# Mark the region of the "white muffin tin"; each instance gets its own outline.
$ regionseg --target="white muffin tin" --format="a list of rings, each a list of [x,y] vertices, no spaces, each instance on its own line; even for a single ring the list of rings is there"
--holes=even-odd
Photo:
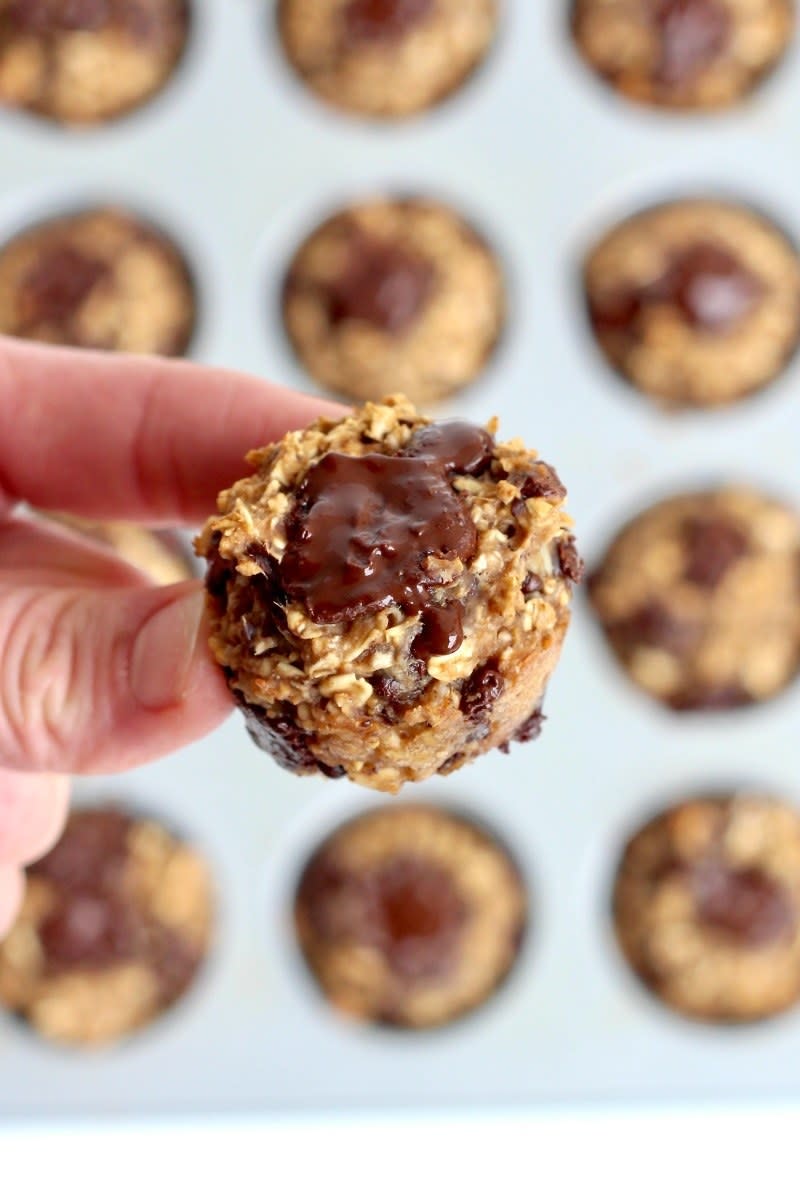
[[[620,520],[665,491],[713,478],[746,479],[799,501],[800,365],[797,360],[761,398],[716,415],[664,418],[608,371],[587,332],[577,277],[582,251],[607,224],[648,201],[688,191],[720,190],[748,200],[800,235],[798,155],[800,68],[796,46],[775,76],[742,107],[719,116],[670,116],[633,107],[599,84],[575,53],[566,31],[568,0],[508,0],[496,49],[478,75],[443,107],[402,125],[374,124],[327,109],[302,87],[282,60],[269,0],[194,0],[195,26],[186,58],[171,86],[149,106],[114,125],[73,133],[23,115],[0,113],[0,236],[80,198],[118,198],[175,233],[197,274],[202,312],[193,356],[312,389],[287,347],[277,311],[282,272],[297,242],[332,206],[386,188],[449,198],[486,231],[507,266],[513,304],[507,335],[485,376],[441,411],[480,422],[498,413],[503,435],[521,435],[555,465],[568,485],[582,551],[593,561]],[[78,781],[80,800],[118,796],[164,814],[201,843],[215,869],[220,898],[217,947],[198,985],[173,1013],[121,1047],[93,1054],[50,1048],[11,1018],[0,1021],[0,1116],[29,1118],[211,1112],[385,1109],[395,1106],[491,1106],[800,1095],[800,1011],[746,1030],[695,1026],[662,1008],[632,979],[615,946],[608,916],[610,887],[622,839],[658,805],[697,787],[754,781],[791,799],[800,793],[800,687],[762,708],[733,715],[681,718],[661,711],[633,689],[613,663],[579,592],[563,660],[548,693],[542,740],[404,793],[403,799],[450,800],[493,826],[515,851],[532,889],[532,930],[512,976],[495,998],[471,1017],[435,1033],[397,1033],[350,1025],[327,1007],[307,975],[294,944],[290,919],[293,888],[304,857],[342,818],[382,799],[345,783],[293,778],[252,747],[238,714],[202,743],[123,778]]]

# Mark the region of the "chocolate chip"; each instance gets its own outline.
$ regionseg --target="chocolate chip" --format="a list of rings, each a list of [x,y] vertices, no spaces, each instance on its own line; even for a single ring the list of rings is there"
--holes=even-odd
[[[533,572],[529,572],[523,581],[521,591],[526,598],[539,593],[543,590],[543,581],[540,575]]]
[[[417,702],[431,682],[423,662],[416,658],[410,658],[407,665],[407,678],[402,680],[383,671],[377,673],[369,679],[374,692],[383,705],[385,715],[397,720],[401,719]]]
[[[750,545],[748,536],[732,518],[723,515],[694,518],[686,522],[684,529],[684,540],[688,557],[685,572],[686,580],[709,590],[716,588],[734,565],[747,554]]]
[[[342,767],[331,767],[316,758],[310,746],[310,736],[297,723],[288,707],[280,715],[272,716],[265,710],[238,700],[243,711],[247,730],[255,744],[271,756],[280,767],[297,774],[303,774],[320,772],[330,778],[340,778],[346,773]]]
[[[492,659],[477,668],[465,682],[460,697],[460,709],[467,719],[476,724],[483,722],[490,716],[494,705],[505,689],[505,681],[498,668],[497,659]]]
[[[521,495],[524,499],[539,498],[558,501],[566,498],[567,492],[554,468],[545,462],[540,461],[535,463],[530,473],[524,477],[519,485]]]
[[[426,661],[430,657],[455,653],[463,643],[464,638],[463,625],[464,606],[460,601],[452,601],[446,606],[429,608],[422,615],[422,628],[414,639],[411,649],[412,653]]]
[[[220,613],[224,613],[227,606],[228,589],[235,576],[235,571],[232,563],[221,556],[218,548],[221,541],[221,533],[214,533],[207,557],[208,564],[205,577],[205,587],[208,594],[215,602]]]
[[[658,601],[651,601],[644,604],[629,616],[615,622],[608,627],[609,635],[614,645],[623,653],[639,645],[651,646],[680,657],[689,654],[695,647],[703,629],[694,620],[678,615]]]
[[[345,35],[350,42],[390,41],[402,39],[415,25],[426,19],[433,9],[435,0],[350,0],[344,8],[342,16]]]
[[[691,886],[698,919],[703,924],[745,946],[758,948],[791,938],[797,928],[791,895],[783,884],[757,867],[735,868],[717,859],[705,859],[694,866],[690,873]]]
[[[498,747],[503,754],[510,754],[511,742],[528,743],[537,739],[541,735],[543,723],[547,719],[538,705],[528,718],[518,727],[509,740]]]
[[[630,334],[638,323],[642,312],[642,296],[638,290],[631,288],[591,296],[589,300],[589,313],[592,326],[598,335]]]
[[[584,574],[584,562],[578,553],[574,537],[570,536],[557,543],[557,552],[559,564],[562,575],[576,584],[581,582]]]

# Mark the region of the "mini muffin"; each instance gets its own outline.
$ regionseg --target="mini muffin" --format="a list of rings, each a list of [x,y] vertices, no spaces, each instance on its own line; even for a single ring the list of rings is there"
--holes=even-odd
[[[680,110],[712,110],[736,104],[775,68],[793,37],[795,26],[795,0],[574,0],[572,15],[573,34],[580,53],[593,70],[627,99],[645,104]]]
[[[743,1022],[769,1017],[793,1005],[800,995],[800,818],[794,810],[759,794],[747,793],[691,797],[648,822],[626,845],[616,880],[613,904],[617,936],[626,959],[638,976],[663,1002],[686,1016],[714,1022]]]
[[[616,536],[589,582],[590,598],[613,652],[632,680],[659,701],[677,711],[735,708],[766,700],[781,692],[800,670],[800,517],[781,504],[750,489],[729,487],[721,490],[676,495],[640,513]]]
[[[718,200],[685,199],[640,212],[610,231],[591,252],[585,264],[584,280],[591,325],[608,362],[637,388],[668,410],[721,408],[764,387],[779,374],[796,349],[800,333],[800,262],[795,248],[774,225],[747,208]]]
[[[30,870],[22,911],[12,931],[0,945],[0,1003],[25,1018],[44,1038],[87,1046],[115,1041],[146,1025],[177,1002],[191,984],[208,951],[212,924],[212,891],[208,868],[198,853],[152,820],[137,819],[114,807],[74,811],[57,846]]]
[[[403,390],[416,404],[424,405],[445,398],[469,384],[479,375],[498,341],[505,320],[506,302],[502,273],[494,255],[482,238],[455,211],[432,201],[385,199],[360,204],[337,213],[314,231],[295,254],[285,280],[283,303],[284,324],[295,351],[310,374],[325,388],[354,401],[365,402],[392,390]]]
[[[113,552],[158,585],[164,586],[194,578],[195,574],[192,561],[176,533],[168,530],[156,531],[128,522],[116,521],[92,521],[61,513],[39,512],[38,517],[63,527]]]
[[[187,350],[195,324],[194,289],[185,259],[166,235],[134,215],[120,209],[100,208],[87,210],[37,224],[21,232],[0,249],[0,334],[76,347],[162,355],[181,355]]]
[[[183,52],[189,29],[189,7],[186,0],[0,0],[0,104],[27,110],[64,124],[87,125],[111,120],[145,103],[168,82]]]
[[[419,416],[404,397],[390,397],[338,421],[323,418],[248,457],[255,473],[219,495],[219,515],[209,519],[196,547],[208,561],[207,586],[212,648],[257,743],[283,766],[300,774],[346,775],[361,785],[394,792],[404,783],[452,771],[487,750],[534,738],[540,729],[542,693],[558,659],[569,618],[571,587],[583,570],[563,505],[566,492],[554,470],[517,441],[497,443],[492,432],[461,422],[434,424]]]
[[[420,1029],[448,1023],[484,1003],[503,981],[515,962],[526,923],[526,894],[518,872],[506,851],[485,831],[457,816],[426,806],[394,806],[370,811],[340,828],[315,853],[302,874],[295,900],[296,932],[305,960],[331,1005],[348,1015],[364,1021]]]
[[[482,61],[493,43],[498,19],[498,0],[280,0],[278,12],[279,32],[287,58],[300,78],[321,98],[337,107],[375,118],[402,118],[433,106],[461,86]]]

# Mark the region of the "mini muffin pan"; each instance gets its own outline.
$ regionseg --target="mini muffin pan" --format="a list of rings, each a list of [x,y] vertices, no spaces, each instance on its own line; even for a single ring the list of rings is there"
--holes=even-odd
[[[799,131],[797,42],[776,74],[741,107],[724,114],[675,116],[628,106],[594,80],[569,40],[567,0],[507,0],[497,46],[473,82],[439,108],[395,128],[329,111],[308,93],[283,60],[268,0],[196,0],[191,44],[170,88],[119,125],[72,133],[15,113],[0,113],[0,237],[80,199],[116,198],[176,234],[195,272],[202,317],[192,355],[309,389],[280,324],[280,291],[290,254],[323,215],[352,200],[389,190],[443,198],[474,220],[503,261],[510,284],[511,311],[500,351],[472,387],[438,411],[480,422],[498,413],[504,434],[521,436],[556,466],[568,485],[581,547],[593,566],[620,523],[662,495],[720,480],[742,481],[800,504],[796,459],[800,425],[800,362],[796,361],[756,400],[722,413],[666,416],[642,404],[604,364],[587,327],[579,276],[583,254],[611,224],[643,206],[681,193],[729,195],[771,215],[793,237],[800,235],[794,166]],[[548,692],[542,740],[403,793],[402,800],[442,803],[476,818],[511,847],[529,890],[530,932],[504,987],[470,1017],[434,1032],[399,1032],[348,1022],[330,1009],[308,976],[293,934],[292,903],[301,867],[334,827],[377,801],[347,783],[299,779],[283,773],[250,744],[238,715],[197,745],[121,779],[79,780],[75,792],[86,803],[112,795],[146,807],[185,831],[212,863],[220,899],[217,941],[205,972],[179,1008],[118,1048],[94,1055],[51,1048],[0,1018],[0,1115],[24,1118],[430,1107],[797,1097],[800,1093],[800,1008],[753,1027],[731,1029],[688,1022],[651,998],[633,977],[615,943],[610,914],[613,877],[624,842],[653,812],[683,795],[748,786],[796,802],[800,797],[800,687],[752,710],[687,720],[649,704],[615,666],[580,591],[563,661]]]

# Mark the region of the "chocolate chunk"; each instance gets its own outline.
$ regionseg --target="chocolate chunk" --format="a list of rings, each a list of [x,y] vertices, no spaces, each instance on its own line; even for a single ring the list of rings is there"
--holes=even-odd
[[[760,281],[745,268],[739,259],[726,249],[711,243],[697,243],[678,256],[661,282],[653,288],[654,295],[669,300],[677,306],[691,325],[708,333],[722,333],[733,327],[754,308],[763,291]]]
[[[630,334],[638,324],[642,311],[642,296],[638,290],[631,288],[591,296],[589,300],[589,311],[591,323],[598,335]]]
[[[425,660],[433,656],[453,654],[462,645],[464,637],[463,626],[464,605],[458,601],[454,601],[444,607],[431,607],[423,613],[421,630],[412,643],[412,653]]]
[[[464,685],[460,698],[460,709],[467,719],[476,724],[486,721],[490,714],[496,701],[504,691],[505,681],[498,668],[497,660],[493,659],[475,669]]]
[[[341,778],[345,773],[344,768],[327,766],[316,758],[310,746],[310,737],[294,720],[289,710],[277,716],[270,716],[264,709],[239,701],[245,717],[246,728],[255,744],[273,758],[279,766],[293,773],[300,774],[320,772],[330,778]]]
[[[657,600],[645,603],[629,616],[610,625],[608,631],[614,645],[623,653],[640,644],[657,648],[679,657],[687,655],[695,648],[703,629],[694,621],[678,615]]]
[[[400,855],[375,869],[356,872],[331,859],[323,849],[305,869],[298,891],[298,905],[319,937],[327,941],[370,945],[382,954],[393,971],[409,980],[441,975],[451,967],[466,914],[465,904],[455,888],[450,874],[437,864],[412,855]]]
[[[108,276],[108,266],[69,245],[56,246],[42,254],[22,279],[17,299],[20,327],[23,331],[43,323],[68,326],[78,309],[98,282]]]
[[[477,550],[477,532],[464,501],[453,489],[441,465],[429,459],[373,454],[357,457],[330,452],[311,468],[298,491],[295,507],[287,523],[287,548],[280,567],[281,582],[288,597],[304,602],[314,622],[325,624],[354,619],[397,604],[407,613],[421,612],[431,605],[431,590],[442,581],[435,567],[428,565],[429,556],[468,562]]]
[[[657,69],[657,78],[666,86],[678,86],[688,82],[705,67],[714,62],[727,47],[732,31],[732,17],[725,5],[716,0],[651,0],[653,15],[660,36],[660,58]]]
[[[399,335],[407,331],[421,312],[431,293],[435,280],[435,269],[426,259],[398,244],[354,233],[344,269],[339,276],[328,282],[324,296],[329,321],[334,327],[346,321],[361,321],[392,335]]]
[[[541,576],[533,572],[529,572],[523,581],[521,591],[526,598],[539,593],[543,591],[543,582]]]
[[[369,679],[374,692],[381,702],[386,712],[398,719],[402,718],[417,702],[431,682],[423,662],[417,658],[411,658],[407,665],[408,680],[401,680],[383,671],[377,673]]]
[[[39,929],[39,937],[50,969],[61,970],[76,967],[96,968],[143,957],[147,950],[147,938],[141,921],[137,916],[131,900],[112,891],[82,889],[74,892],[68,890],[62,893],[54,909],[45,919]]]
[[[218,548],[221,541],[221,534],[215,532],[207,557],[208,564],[205,576],[205,587],[208,594],[214,599],[220,612],[224,612],[227,606],[228,588],[235,576],[235,570],[232,562],[223,558],[220,554]]]
[[[734,682],[704,683],[696,681],[674,692],[667,699],[667,703],[676,712],[699,711],[720,711],[748,706],[754,702],[754,697],[739,684]]]
[[[520,484],[521,495],[524,499],[539,498],[558,501],[566,498],[567,492],[554,468],[545,462],[540,461],[535,463],[530,474],[528,474]]]
[[[691,886],[698,919],[705,925],[731,938],[740,945],[756,948],[772,944],[792,937],[797,926],[791,896],[784,885],[758,868],[734,868],[717,859],[707,859],[695,864],[690,873]]]
[[[688,557],[685,572],[685,579],[707,590],[713,590],[720,584],[730,569],[748,553],[749,540],[746,534],[733,518],[723,515],[712,515],[707,517],[692,518],[685,523],[684,538]]]
[[[541,707],[537,707],[531,714],[518,728],[513,735],[511,740],[525,744],[537,739],[541,734],[543,724],[546,718],[541,709]]]
[[[471,424],[459,421],[449,421],[429,425],[416,431],[409,440],[403,452],[403,456],[424,458],[443,468],[446,472],[478,476],[491,466],[495,443],[493,438],[486,430]]]
[[[42,878],[66,890],[78,891],[116,888],[128,861],[128,837],[132,827],[132,818],[121,812],[108,808],[73,813],[59,842],[46,856],[29,868],[30,875]]]
[[[400,40],[416,25],[426,19],[433,10],[435,0],[350,0],[343,10],[342,18],[346,38],[353,43]]]
[[[584,574],[584,562],[578,553],[574,537],[570,536],[557,543],[557,551],[559,564],[562,575],[576,584],[581,582]]]

